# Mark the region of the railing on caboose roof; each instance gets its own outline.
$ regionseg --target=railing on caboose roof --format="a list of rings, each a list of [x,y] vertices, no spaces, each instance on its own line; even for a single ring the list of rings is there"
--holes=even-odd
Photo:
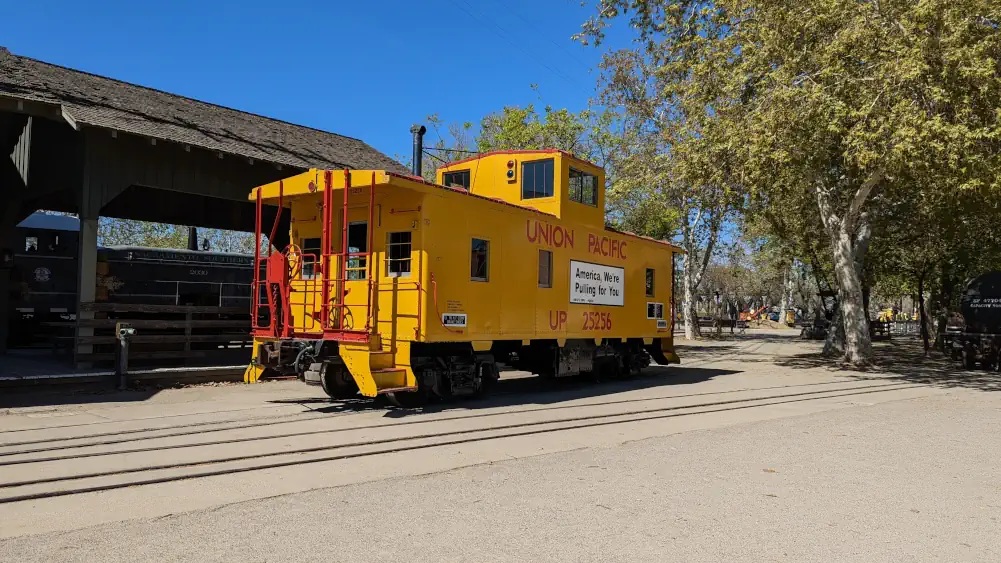
[[[290,244],[276,256],[269,245],[267,257],[261,261],[262,210],[263,206],[261,190],[257,189],[256,200],[255,253],[255,273],[251,290],[258,297],[252,300],[252,319],[254,335],[281,338],[290,338],[298,336],[350,341],[367,341],[374,328],[373,244],[374,240],[375,176],[373,171],[369,193],[368,243],[366,252],[348,252],[348,199],[351,186],[350,170],[344,169],[343,210],[340,252],[333,252],[331,237],[334,227],[332,172],[328,170],[324,174],[322,233],[320,255],[307,254],[294,244]],[[345,302],[346,282],[352,281],[351,272],[366,272],[365,326],[363,330],[346,327],[345,321],[349,313]],[[283,209],[284,183],[279,181],[278,210],[269,241],[274,240]],[[267,322],[262,322],[260,293],[263,287],[266,294]],[[302,303],[291,304],[291,296],[294,281],[296,293],[302,296]],[[303,269],[310,263],[313,267],[314,276],[303,280]],[[364,258],[365,266],[350,266],[350,260]],[[264,280],[261,273],[262,263],[265,267]]]

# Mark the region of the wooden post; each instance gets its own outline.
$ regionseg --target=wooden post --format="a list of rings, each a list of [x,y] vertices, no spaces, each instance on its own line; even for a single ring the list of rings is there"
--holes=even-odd
[[[187,364],[191,349],[192,325],[193,313],[188,311],[185,315],[185,322],[184,333],[185,337],[184,346],[185,358],[184,363]]]

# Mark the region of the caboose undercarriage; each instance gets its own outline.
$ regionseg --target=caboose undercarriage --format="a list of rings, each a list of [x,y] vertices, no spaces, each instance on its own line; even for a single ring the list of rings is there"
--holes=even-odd
[[[413,373],[417,386],[391,388],[375,385],[378,394],[384,394],[396,405],[411,406],[429,401],[485,395],[499,378],[501,364],[549,379],[579,377],[595,380],[627,377],[637,374],[654,361],[666,365],[669,361],[660,348],[659,340],[645,347],[642,339],[609,339],[596,344],[592,340],[567,340],[562,347],[556,340],[532,341],[525,346],[522,341],[494,341],[488,351],[476,351],[472,342],[451,342],[433,343],[411,342],[409,368]],[[343,355],[354,353],[332,340],[285,339],[259,343],[254,364],[276,375],[294,376],[308,384],[321,386],[331,398],[346,399],[356,397],[367,388],[373,388],[366,379],[375,374],[352,372],[351,365],[355,363]]]

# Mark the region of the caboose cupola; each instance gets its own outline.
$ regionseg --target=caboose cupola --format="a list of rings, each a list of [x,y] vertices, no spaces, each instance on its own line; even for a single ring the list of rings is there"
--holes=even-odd
[[[436,182],[449,187],[466,190],[474,194],[504,201],[511,204],[534,209],[568,220],[587,225],[604,226],[604,171],[601,167],[562,151],[550,149],[541,150],[498,151],[451,163],[438,169]]]

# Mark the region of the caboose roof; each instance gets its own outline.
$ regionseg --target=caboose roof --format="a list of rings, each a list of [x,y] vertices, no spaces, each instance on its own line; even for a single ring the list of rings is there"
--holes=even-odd
[[[550,220],[560,220],[556,215],[525,206],[518,205],[499,199],[476,194],[466,190],[444,186],[428,181],[421,177],[382,170],[350,170],[351,187],[364,188],[373,184],[377,186],[390,185],[399,188],[424,191],[431,190],[444,190],[457,196],[479,199],[495,205],[505,206],[536,215],[541,215]],[[279,197],[291,199],[299,196],[322,194],[326,170],[311,169],[298,175],[258,187],[251,191],[248,199],[255,200],[259,191],[262,200],[272,204],[276,203]],[[685,253],[682,249],[667,241],[660,240],[626,231],[622,231],[605,226],[605,231],[642,240],[671,248],[672,252]],[[339,190],[344,187],[344,170],[331,171],[332,189]],[[541,154],[547,151],[527,151]],[[511,151],[502,151],[508,155]]]
[[[459,160],[450,162],[441,166],[440,169],[448,169],[460,165],[498,155],[527,155],[558,154],[562,156],[579,162],[591,167],[603,170],[603,167],[585,159],[579,157],[569,152],[553,148],[548,149],[505,150],[499,150],[480,153],[474,156]]]

